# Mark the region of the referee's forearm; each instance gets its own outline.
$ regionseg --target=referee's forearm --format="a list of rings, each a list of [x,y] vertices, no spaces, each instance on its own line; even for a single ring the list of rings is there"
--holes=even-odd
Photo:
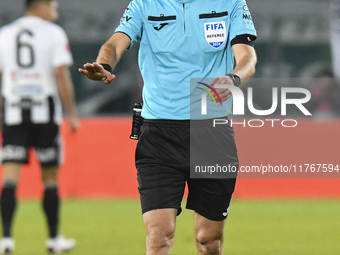
[[[248,56],[245,56],[241,59],[239,61],[236,65],[235,69],[231,72],[237,74],[241,77],[242,81],[242,84],[246,82],[255,72],[255,68],[257,61],[257,60],[256,56],[250,55],[246,55]]]
[[[98,56],[96,62],[102,64],[108,64],[114,69],[119,61],[120,57],[117,54],[116,47],[113,45],[109,43],[105,43],[101,48]]]
[[[245,44],[236,44],[232,46],[232,48],[236,61],[236,65],[232,73],[237,74],[240,76],[242,83],[240,84],[244,84],[255,72],[255,66],[257,62],[257,58],[255,50],[253,47]]]
[[[112,69],[114,70],[114,69],[118,63],[126,49],[130,46],[131,40],[126,34],[122,33],[115,33],[101,48],[98,56],[96,62],[100,64],[107,64],[111,65]]]

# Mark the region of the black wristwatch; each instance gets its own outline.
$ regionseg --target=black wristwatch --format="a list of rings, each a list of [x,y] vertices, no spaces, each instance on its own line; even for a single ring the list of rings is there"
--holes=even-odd
[[[232,79],[235,86],[239,87],[241,83],[241,79],[239,75],[238,74],[234,74],[230,73],[226,75],[232,78],[230,79]]]

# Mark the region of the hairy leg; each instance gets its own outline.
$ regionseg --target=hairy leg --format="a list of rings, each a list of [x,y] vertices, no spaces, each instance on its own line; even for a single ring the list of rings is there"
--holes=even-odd
[[[143,214],[144,225],[145,225],[147,231],[146,246],[147,251],[146,255],[166,255],[170,254],[174,241],[177,210],[178,209],[160,209],[156,210],[149,211]]]
[[[194,233],[197,250],[199,255],[223,255],[223,239],[225,220],[221,221],[212,221],[204,217],[197,213],[195,213],[194,229]]]

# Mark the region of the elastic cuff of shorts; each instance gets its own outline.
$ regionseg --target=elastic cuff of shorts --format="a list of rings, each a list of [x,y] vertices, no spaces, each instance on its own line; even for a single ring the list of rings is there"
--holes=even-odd
[[[187,205],[186,208],[187,209],[192,210],[204,217],[212,221],[221,221],[225,220],[228,216],[229,215],[225,216],[222,216],[224,215],[217,217],[211,216],[206,213],[199,210],[194,209]]]
[[[41,162],[41,167],[43,168],[47,168],[58,167],[61,165],[58,163],[52,162],[54,163],[44,163],[42,164]]]
[[[57,191],[58,187],[57,185],[44,185],[44,189],[47,190],[52,190],[56,189]]]
[[[6,178],[3,182],[3,188],[14,188],[14,190],[17,186],[17,183],[15,181],[11,180],[6,180]]]
[[[163,209],[178,209],[177,216],[180,215],[181,211],[182,213],[182,209],[181,207],[173,206],[174,207],[170,206],[165,206],[163,207],[150,207],[142,210],[142,214],[143,214],[149,211]]]
[[[24,164],[28,164],[28,160],[23,160],[9,159],[4,159],[6,160],[3,160],[2,159],[1,164],[10,163]]]

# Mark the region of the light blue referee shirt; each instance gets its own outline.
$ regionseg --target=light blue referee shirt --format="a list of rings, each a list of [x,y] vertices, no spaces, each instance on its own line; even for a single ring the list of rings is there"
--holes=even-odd
[[[162,119],[181,120],[190,119],[190,104],[200,104],[198,100],[189,100],[194,88],[199,83],[189,84],[195,79],[209,84],[212,79],[231,72],[234,67],[234,58],[230,41],[238,35],[249,34],[256,36],[256,32],[245,0],[133,0],[126,10],[120,24],[115,31],[127,34],[131,39],[131,46],[135,41],[140,41],[139,60],[140,71],[144,80],[142,116],[146,119]],[[208,110],[213,109],[214,114],[208,117],[223,117],[231,114],[232,99],[228,99],[221,106],[213,108],[213,101],[208,100]]]

